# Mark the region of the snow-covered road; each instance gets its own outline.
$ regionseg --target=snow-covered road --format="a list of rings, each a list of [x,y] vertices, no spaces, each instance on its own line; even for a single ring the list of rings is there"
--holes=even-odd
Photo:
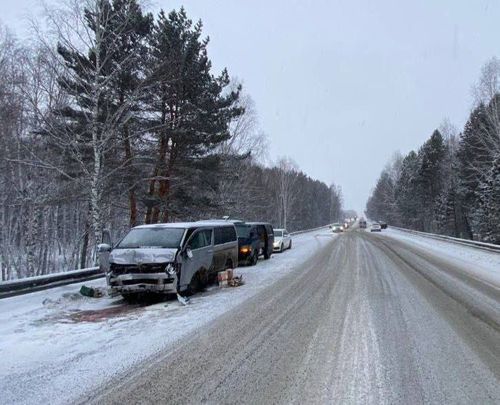
[[[355,229],[337,236],[325,230],[295,236],[293,249],[254,266],[237,269],[247,282],[243,287],[221,290],[215,288],[194,297],[190,306],[182,307],[174,300],[142,307],[124,305],[118,298],[91,299],[78,295],[79,284],[0,300],[0,387],[1,403],[200,403],[399,403],[500,403],[500,255],[389,229],[377,235]]]
[[[440,255],[419,250],[410,240],[401,240],[393,233],[372,234],[361,231],[349,231],[332,240],[300,271],[296,271],[276,281],[273,289],[265,289],[229,314],[212,322],[209,328],[195,334],[187,341],[179,343],[174,351],[162,354],[155,361],[141,367],[121,381],[114,382],[82,402],[122,404],[127,403],[230,403],[273,404],[306,403],[373,404],[500,404],[500,291],[492,286],[469,276],[470,263],[462,259],[459,266]],[[487,258],[480,256],[473,261],[480,261]]]
[[[21,296],[0,300],[0,381],[1,403],[52,403],[68,403],[94,391],[98,387],[114,378],[124,376],[138,364],[170,351],[179,340],[233,309],[291,271],[298,269],[320,249],[336,237],[325,231],[314,232],[294,236],[293,249],[273,256],[269,261],[260,260],[257,266],[237,268],[237,274],[243,274],[245,285],[237,288],[221,289],[215,287],[193,297],[189,306],[183,307],[175,300],[142,307],[126,305],[118,298],[102,298],[98,299],[83,297],[78,292],[82,284],[75,284]],[[104,279],[84,283],[88,285],[104,287]]]

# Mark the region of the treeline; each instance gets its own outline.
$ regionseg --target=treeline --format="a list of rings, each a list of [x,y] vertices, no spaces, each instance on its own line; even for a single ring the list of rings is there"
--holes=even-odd
[[[0,262],[2,280],[38,275],[94,265],[94,248],[104,229],[109,229],[116,240],[130,227],[140,224],[228,216],[264,220],[295,230],[323,225],[339,218],[341,207],[340,189],[309,178],[288,159],[282,159],[273,167],[266,166],[261,158],[266,153],[266,138],[259,130],[251,99],[227,72],[214,73],[207,49],[209,41],[203,34],[201,21],[192,22],[183,9],[155,15],[144,11],[137,0],[85,0],[47,10],[43,28],[35,27],[36,39],[21,44],[5,28],[0,28]]]
[[[396,156],[382,172],[367,204],[367,215],[372,219],[382,219],[394,225],[427,232],[431,232],[500,244],[500,61],[494,58],[483,67],[481,78],[475,88],[476,103],[461,133],[457,134],[453,127],[449,124],[444,125],[440,130],[436,130],[417,152],[412,151],[404,157]]]

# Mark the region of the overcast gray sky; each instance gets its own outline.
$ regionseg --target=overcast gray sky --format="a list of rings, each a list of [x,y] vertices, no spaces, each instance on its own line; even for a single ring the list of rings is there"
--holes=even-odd
[[[369,193],[386,162],[396,149],[404,153],[419,146],[446,117],[460,129],[466,119],[472,102],[471,86],[478,78],[482,64],[491,57],[500,55],[500,2],[495,0],[358,1],[340,0],[292,1],[178,0],[172,1],[156,1],[153,8],[169,10],[184,5],[190,17],[203,20],[205,33],[211,37],[209,52],[215,69],[228,68],[230,75],[239,77],[255,101],[262,129],[269,135],[271,145],[270,158],[288,154],[310,176],[329,183],[333,181],[343,188],[346,207],[363,211]],[[26,33],[23,17],[38,4],[38,0],[0,0],[0,19],[21,37]]]

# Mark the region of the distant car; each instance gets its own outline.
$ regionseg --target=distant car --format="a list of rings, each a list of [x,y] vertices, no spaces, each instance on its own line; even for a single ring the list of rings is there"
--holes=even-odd
[[[388,226],[386,222],[384,221],[378,221],[378,222],[380,225],[382,229],[387,229]]]
[[[373,232],[381,232],[381,228],[382,229],[380,224],[378,223],[373,223],[371,226],[370,231]]]
[[[367,227],[367,225],[366,220],[362,219],[359,221],[359,225],[360,229],[366,229]]]
[[[331,227],[333,233],[340,233],[344,231],[344,227],[339,223],[333,223]]]
[[[292,240],[291,236],[287,230],[285,229],[274,229],[274,238],[273,251],[278,252],[282,252],[287,249],[291,249],[292,247]]]

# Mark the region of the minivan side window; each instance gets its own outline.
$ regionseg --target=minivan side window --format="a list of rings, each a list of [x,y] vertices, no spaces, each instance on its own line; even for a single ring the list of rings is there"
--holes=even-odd
[[[215,240],[214,245],[218,245],[230,242],[235,241],[237,240],[236,233],[234,227],[229,227],[225,226],[227,227],[216,227],[214,230],[214,234]]]
[[[225,230],[226,242],[236,241],[237,240],[237,236],[234,227],[226,227]]]
[[[194,235],[194,236],[189,243],[189,249],[194,250],[209,246],[211,245],[212,230],[203,230]]]

